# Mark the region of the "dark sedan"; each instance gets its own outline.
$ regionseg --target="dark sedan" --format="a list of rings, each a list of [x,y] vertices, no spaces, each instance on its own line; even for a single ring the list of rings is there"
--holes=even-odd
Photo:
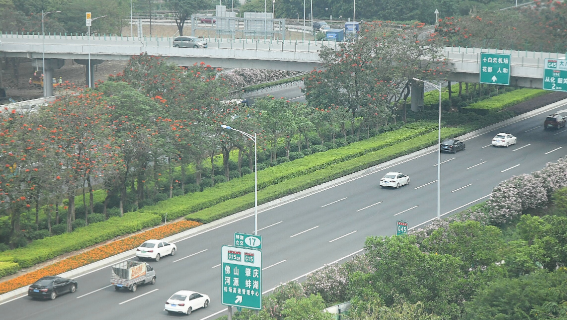
[[[465,145],[462,141],[455,139],[448,139],[444,141],[443,141],[440,146],[440,152],[446,152],[455,153],[458,151],[460,151],[465,149]]]
[[[28,296],[34,298],[38,298],[49,299],[54,300],[57,296],[68,292],[73,293],[75,292],[78,286],[77,282],[73,279],[69,279],[56,276],[47,276],[40,279],[30,286],[28,290]]]

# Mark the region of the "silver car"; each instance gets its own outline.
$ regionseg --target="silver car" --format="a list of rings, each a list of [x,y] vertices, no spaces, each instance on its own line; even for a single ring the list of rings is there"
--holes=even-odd
[[[173,41],[173,47],[186,48],[207,48],[207,44],[204,40],[197,37],[191,36],[178,36],[180,37],[176,37]]]

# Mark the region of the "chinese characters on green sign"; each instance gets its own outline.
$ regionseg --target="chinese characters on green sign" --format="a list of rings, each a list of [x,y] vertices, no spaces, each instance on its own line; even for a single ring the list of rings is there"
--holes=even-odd
[[[403,235],[407,234],[408,227],[408,223],[405,221],[398,221],[396,222],[397,226],[397,231],[396,235],[399,236],[399,235]]]
[[[481,53],[480,70],[480,83],[485,83],[503,85],[510,85],[510,63],[511,59],[509,54],[501,54]]]
[[[567,60],[563,59],[545,59],[544,64],[543,87],[544,90],[562,91],[567,92]]]
[[[240,233],[235,233],[234,238],[234,246],[245,248],[261,250],[262,248],[262,241],[261,236],[257,235],[253,235]]]
[[[261,309],[261,301],[262,291],[261,276],[262,266],[261,251],[230,246],[222,246],[222,304],[232,306],[254,309]]]

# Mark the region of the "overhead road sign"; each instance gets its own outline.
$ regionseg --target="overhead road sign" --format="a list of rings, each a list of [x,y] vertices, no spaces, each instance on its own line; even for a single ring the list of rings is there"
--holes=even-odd
[[[567,59],[549,59],[549,58],[544,60],[543,90],[547,90],[560,91],[567,92]]]
[[[232,246],[222,246],[222,276],[221,289],[222,297],[221,301],[223,305],[240,307],[261,310],[262,285],[262,258],[262,253],[258,250],[248,249]]]
[[[484,83],[502,85],[510,85],[510,60],[511,62],[510,54],[503,54],[481,53],[480,70],[480,83]]]

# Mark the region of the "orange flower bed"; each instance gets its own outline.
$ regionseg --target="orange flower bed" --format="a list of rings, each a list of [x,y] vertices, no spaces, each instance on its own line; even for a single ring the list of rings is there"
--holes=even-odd
[[[106,258],[135,248],[148,239],[161,239],[197,226],[202,224],[194,221],[180,221],[165,225],[116,241],[68,258],[38,270],[30,272],[24,275],[0,283],[0,294],[4,293],[29,285],[33,283],[42,277],[60,274],[65,272]]]

